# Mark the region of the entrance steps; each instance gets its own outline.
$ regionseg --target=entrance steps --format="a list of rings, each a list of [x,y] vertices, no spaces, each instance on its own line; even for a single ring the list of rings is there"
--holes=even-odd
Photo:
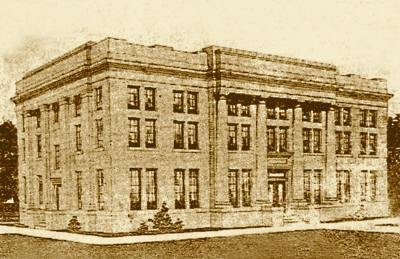
[[[292,213],[285,213],[283,216],[283,225],[294,225],[304,223],[303,219],[299,217],[300,216]]]

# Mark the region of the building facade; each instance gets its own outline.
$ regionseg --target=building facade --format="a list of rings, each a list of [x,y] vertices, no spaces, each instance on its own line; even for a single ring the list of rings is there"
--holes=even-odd
[[[17,92],[13,100],[16,104],[19,151],[19,191],[21,224],[52,229],[65,229],[71,216],[77,216],[85,231],[119,232],[134,231],[142,221],[149,219],[164,201],[170,209],[171,216],[182,220],[186,228],[264,226],[278,224],[295,219],[305,221],[328,221],[352,217],[361,213],[366,217],[388,216],[387,179],[387,124],[389,95],[385,79],[366,79],[356,75],[341,75],[333,65],[215,46],[211,46],[196,52],[178,51],[166,46],[142,46],[111,37],[98,42],[89,42],[26,74],[17,84]]]

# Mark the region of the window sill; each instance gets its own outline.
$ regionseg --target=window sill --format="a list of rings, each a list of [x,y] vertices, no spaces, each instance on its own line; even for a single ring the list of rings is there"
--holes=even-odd
[[[377,155],[367,155],[369,154],[361,155],[360,153],[359,157],[362,158],[379,158],[379,156]]]
[[[173,152],[184,153],[198,153],[202,151],[199,149],[173,149]]]
[[[353,155],[351,154],[336,154],[336,157],[353,157]]]
[[[301,153],[305,156],[323,156],[326,154],[322,153],[303,153],[305,152]]]
[[[106,149],[103,147],[97,147],[93,150],[95,151],[99,151],[97,152],[102,151],[103,151]]]
[[[267,153],[267,156],[270,157],[291,157],[293,154],[293,152],[271,152],[271,151]]]
[[[157,147],[148,148],[144,147],[128,147],[128,150],[137,151],[153,151],[157,150]]]

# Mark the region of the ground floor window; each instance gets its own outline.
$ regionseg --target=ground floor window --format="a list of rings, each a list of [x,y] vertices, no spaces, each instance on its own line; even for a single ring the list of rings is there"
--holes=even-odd
[[[130,209],[133,210],[140,210],[141,208],[141,170],[137,168],[131,168],[130,171]]]
[[[322,190],[321,186],[322,170],[304,170],[304,198],[308,204],[321,204],[322,199],[321,194]]]
[[[360,197],[361,201],[375,201],[377,196],[377,176],[378,172],[374,170],[369,171],[367,170],[363,170],[361,171],[360,180],[360,190],[361,188]]]
[[[38,192],[39,204],[43,204],[43,183],[42,176],[38,176],[37,180],[38,182]]]
[[[190,208],[199,208],[199,170],[197,169],[189,169],[189,194]]]
[[[78,171],[76,173],[76,185],[77,191],[76,189],[77,197],[77,207],[78,209],[82,209],[82,172]]]
[[[147,179],[147,209],[156,209],[157,207],[157,170],[155,169],[146,169]]]
[[[175,169],[174,174],[175,202],[175,209],[185,209],[185,194],[184,173],[185,173],[183,169]]]
[[[229,200],[232,206],[234,207],[238,207],[238,170],[229,170],[229,176],[228,174],[229,180],[228,178],[229,186]]]
[[[248,207],[251,206],[251,171],[249,170],[242,170],[242,206]]]
[[[337,193],[337,198],[338,202],[345,203],[350,202],[350,172],[347,170],[340,170],[336,173]]]
[[[102,169],[97,169],[97,197],[98,209],[100,210],[104,210],[105,201],[104,200],[104,173]]]

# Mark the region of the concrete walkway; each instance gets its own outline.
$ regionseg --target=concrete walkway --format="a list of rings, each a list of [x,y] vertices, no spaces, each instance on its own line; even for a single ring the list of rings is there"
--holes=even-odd
[[[0,226],[0,234],[17,234],[35,237],[46,238],[58,240],[76,242],[88,244],[105,245],[128,244],[152,242],[207,238],[216,237],[224,237],[244,235],[272,233],[292,231],[325,229],[334,230],[349,230],[373,232],[386,233],[395,233],[400,234],[400,218],[383,218],[381,219],[359,221],[349,221],[336,223],[306,224],[298,224],[289,226],[277,227],[268,227],[224,230],[200,232],[177,233],[150,235],[134,236],[112,237],[102,237],[96,236],[53,231],[38,229],[23,228],[10,226]],[[395,224],[398,226],[379,226],[382,225]]]

